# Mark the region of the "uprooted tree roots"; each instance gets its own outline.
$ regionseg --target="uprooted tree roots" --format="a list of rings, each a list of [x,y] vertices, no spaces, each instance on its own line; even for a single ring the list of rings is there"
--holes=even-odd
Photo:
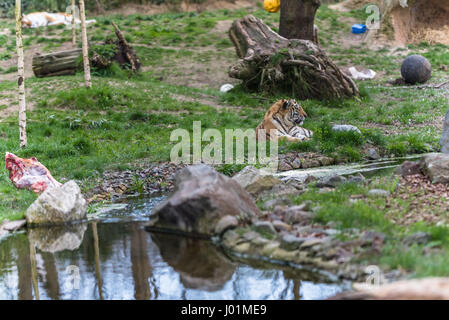
[[[116,24],[112,22],[118,40],[113,39],[109,39],[103,44],[95,46],[91,49],[91,53],[90,60],[94,68],[103,69],[109,68],[112,63],[116,62],[123,68],[128,68],[135,72],[139,70],[141,66],[140,60],[132,47],[127,42],[123,34]]]
[[[245,87],[262,91],[275,92],[287,92],[300,99],[314,98],[321,99],[327,99],[357,96],[359,92],[357,87],[350,77],[344,74],[340,70],[320,48],[312,42],[307,40],[288,39],[281,37],[260,20],[250,15],[234,22],[229,32],[230,39],[234,44],[238,55],[241,60],[229,70],[230,77],[242,80]]]

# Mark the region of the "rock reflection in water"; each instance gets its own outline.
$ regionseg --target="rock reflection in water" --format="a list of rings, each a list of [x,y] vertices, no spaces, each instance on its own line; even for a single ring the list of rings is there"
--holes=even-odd
[[[66,250],[75,250],[79,248],[83,240],[87,227],[86,222],[81,224],[76,224],[48,227],[42,227],[32,228],[28,230],[28,238],[32,245],[43,252],[54,253]]]
[[[311,278],[303,274],[289,273],[284,269],[231,261],[209,242],[203,240],[189,239],[167,234],[152,234],[144,231],[142,221],[121,223],[98,223],[95,227],[92,223],[71,226],[65,229],[29,229],[29,240],[24,232],[11,235],[0,242],[0,299],[49,299],[182,299],[283,299],[324,298],[342,291],[342,286],[337,284],[323,284],[321,279]],[[80,276],[79,289],[72,289],[69,284],[73,283],[73,273],[68,268],[72,266],[78,267]]]
[[[223,255],[213,244],[208,241],[189,238],[159,233],[151,235],[153,242],[159,247],[160,253],[165,262],[169,264],[180,276],[180,280],[185,288],[196,289],[210,291],[216,291],[222,289],[227,282],[231,279],[236,269],[236,265]]]

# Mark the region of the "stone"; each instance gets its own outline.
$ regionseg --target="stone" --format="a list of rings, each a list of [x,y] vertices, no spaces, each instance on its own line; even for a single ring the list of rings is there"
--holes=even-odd
[[[387,197],[389,196],[389,192],[385,190],[379,189],[370,189],[367,194],[369,197],[378,198],[383,197]]]
[[[300,247],[301,249],[305,249],[310,248],[314,246],[322,244],[325,241],[319,238],[310,238],[312,239],[308,239],[303,242]]]
[[[292,201],[287,198],[286,198],[280,197],[282,198],[277,198],[269,200],[264,203],[262,207],[264,210],[268,210],[280,205],[289,205],[291,202]]]
[[[25,216],[28,225],[42,225],[61,224],[69,222],[77,221],[86,219],[87,211],[87,203],[83,196],[79,187],[74,181],[70,181],[59,187],[48,187],[27,210]]]
[[[291,163],[291,165],[293,169],[297,169],[301,168],[301,160],[298,158],[294,159]]]
[[[22,228],[26,225],[26,220],[17,220],[15,221],[5,221],[1,224],[0,228],[4,230],[9,232],[13,232],[18,230]]]
[[[287,231],[291,231],[292,227],[289,225],[279,220],[276,220],[272,222],[273,227],[277,230],[275,231],[282,232]]]
[[[283,261],[292,261],[296,260],[297,252],[295,251],[289,251],[279,248],[277,249],[276,249],[272,252],[271,257],[272,258],[276,260]]]
[[[366,179],[362,174],[358,173],[358,175],[355,175],[348,177],[347,182],[350,183],[361,184],[365,182],[366,180]]]
[[[362,287],[357,291],[351,291],[340,293],[328,299],[337,300],[449,300],[449,279],[441,277],[433,277],[431,278],[427,278],[406,280],[402,280],[391,283],[384,284],[380,286],[365,288],[367,287]]]
[[[378,153],[376,149],[372,148],[369,148],[367,154],[367,158],[370,160],[376,160],[380,159],[380,155]]]
[[[234,247],[240,241],[240,237],[238,233],[233,230],[227,230],[222,237],[222,242],[225,246],[230,247]]]
[[[340,184],[346,182],[347,179],[345,177],[337,175],[332,175],[334,176],[328,176],[320,178],[316,183],[316,187],[321,188],[327,187],[334,188],[338,186]]]
[[[304,169],[320,167],[321,165],[321,164],[318,158],[304,158],[301,163],[302,168]]]
[[[268,221],[257,221],[253,223],[252,229],[261,234],[276,234],[276,231],[272,223]]]
[[[282,159],[279,164],[279,171],[288,171],[293,170],[293,167],[284,159]]]
[[[321,156],[316,159],[320,162],[321,166],[329,166],[334,164],[335,163],[335,159],[330,157],[322,156]]]
[[[240,220],[251,220],[261,214],[253,199],[249,193],[241,187],[237,181],[215,171],[212,167],[202,164],[183,168],[175,175],[175,190],[173,194],[153,210],[152,215],[154,221],[146,226],[147,231],[157,229],[179,233],[191,233],[196,235],[209,237],[214,234],[216,226],[220,219],[228,215],[237,217]]]
[[[361,134],[361,132],[359,128],[355,126],[351,125],[333,125],[332,128],[332,130],[337,131],[342,131],[346,132],[353,131],[358,133]]]
[[[420,164],[419,161],[414,162],[412,161],[404,161],[402,165],[397,168],[396,171],[397,173],[404,177],[406,176],[420,174],[421,172]]]
[[[423,156],[420,161],[420,167],[422,172],[434,183],[449,183],[449,154],[439,153],[434,153]]]
[[[426,244],[431,241],[431,237],[432,238],[430,234],[425,232],[417,232],[407,237],[403,240],[404,244],[410,246],[414,244],[418,244],[421,245]]]
[[[308,239],[304,238],[300,238],[290,234],[285,234],[281,239],[280,248],[289,251],[291,251],[299,249],[302,244]]]
[[[284,217],[284,222],[291,224],[308,223],[314,218],[315,214],[309,211],[305,211],[305,207],[300,205],[301,206],[296,206],[290,207],[284,211],[283,215]]]
[[[236,228],[237,227],[239,223],[236,217],[227,215],[228,216],[225,216],[219,220],[215,227],[215,234],[220,235],[221,235],[225,232],[230,229]]]
[[[267,256],[271,256],[274,251],[279,248],[280,244],[279,242],[275,241],[270,241],[272,242],[268,242],[261,251],[262,255]]]
[[[448,111],[445,116],[445,118],[443,124],[443,131],[442,136],[440,140],[440,143],[442,147],[441,152],[447,154],[449,154],[449,111]]]
[[[401,74],[403,78],[406,82],[410,84],[423,83],[427,82],[432,76],[432,68],[430,62],[424,57],[420,55],[411,55],[404,60],[401,67]]]
[[[276,185],[281,183],[280,179],[275,177],[272,175],[263,174],[260,170],[252,166],[247,166],[240,172],[231,179],[235,180],[237,182],[251,194],[251,195],[256,196],[263,192],[263,191],[270,190]]]

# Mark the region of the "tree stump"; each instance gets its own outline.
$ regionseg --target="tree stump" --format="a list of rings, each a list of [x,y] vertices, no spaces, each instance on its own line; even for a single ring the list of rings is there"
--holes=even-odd
[[[32,66],[35,76],[39,78],[44,77],[56,76],[65,75],[74,75],[79,67],[79,60],[82,54],[82,49],[72,49],[74,50],[62,51],[43,55],[37,54],[33,57]]]
[[[240,59],[238,63],[231,67],[229,73],[230,77],[243,80],[243,85],[249,89],[272,92],[289,93],[294,97],[301,99],[315,98],[320,99],[326,99],[350,97],[359,95],[358,88],[350,77],[342,73],[321,48],[309,40],[287,39],[276,33],[260,20],[250,15],[234,22],[229,32],[230,38],[236,48],[237,55]]]

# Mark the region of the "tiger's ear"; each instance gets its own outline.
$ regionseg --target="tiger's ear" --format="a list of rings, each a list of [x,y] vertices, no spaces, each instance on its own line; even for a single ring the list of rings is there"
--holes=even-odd
[[[282,102],[282,107],[283,109],[287,109],[289,104],[288,101],[289,100],[283,99]]]

